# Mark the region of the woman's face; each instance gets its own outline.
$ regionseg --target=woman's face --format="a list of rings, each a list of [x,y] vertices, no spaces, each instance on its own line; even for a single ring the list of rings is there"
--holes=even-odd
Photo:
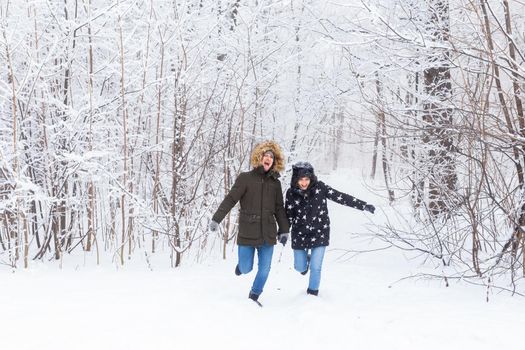
[[[310,178],[305,176],[305,177],[300,178],[298,181],[298,185],[301,190],[306,190],[310,184]]]

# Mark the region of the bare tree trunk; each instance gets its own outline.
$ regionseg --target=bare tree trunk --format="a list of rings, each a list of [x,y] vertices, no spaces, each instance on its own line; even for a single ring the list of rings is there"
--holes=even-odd
[[[492,35],[492,31],[489,20],[486,6],[487,2],[486,0],[480,0],[481,7],[484,19],[484,30],[488,46],[488,54],[493,70],[493,74],[501,107],[504,115],[507,128],[510,134],[514,137],[516,132],[512,122],[510,112],[507,106],[501,80],[499,67],[494,56],[494,45]],[[517,175],[520,188],[523,188],[524,182],[523,166],[520,160],[519,151],[517,146],[513,144],[512,148]]]
[[[395,200],[394,191],[390,187],[390,181],[389,165],[387,155],[388,150],[387,141],[386,117],[381,105],[382,95],[381,84],[378,78],[376,76],[376,90],[378,95],[377,116],[377,131],[375,143],[376,143],[378,138],[381,139],[382,151],[382,165],[384,177],[385,184],[387,191],[390,204]],[[377,159],[377,149],[374,155]],[[374,173],[375,171],[375,159],[374,161]],[[374,146],[377,148],[377,145]]]
[[[412,181],[411,197],[415,212],[416,217],[419,217],[419,211],[424,198],[425,182],[421,175],[420,167],[414,165],[412,172],[411,183]],[[414,75],[413,86],[412,92],[407,93],[407,100],[405,104],[408,106],[412,105],[419,106],[419,101],[418,97],[420,88],[420,73],[416,72]],[[414,144],[410,145],[410,141],[420,144],[416,140],[417,136],[409,137],[407,139],[406,157],[410,163],[416,163],[421,162],[421,159]],[[420,120],[416,112],[412,112],[406,120],[406,124],[410,125],[409,119]]]
[[[127,239],[130,239],[128,231],[128,237],[126,234],[126,190],[128,186],[127,180],[128,166],[128,150],[127,127],[127,109],[125,97],[125,73],[124,50],[123,44],[122,21],[121,15],[119,13],[118,21],[120,60],[120,68],[121,104],[122,114],[123,136],[123,160],[122,193],[120,201],[121,211],[121,241],[120,254],[121,264],[124,265],[124,248]]]
[[[514,140],[519,133],[516,132],[511,118],[511,114],[507,105],[500,76],[500,72],[499,67],[494,56],[494,45],[490,23],[487,10],[488,2],[485,0],[479,0],[483,14],[484,26],[484,30],[488,46],[488,53],[492,68],[500,105],[504,115],[507,128],[513,140],[512,145],[512,150],[520,189],[524,189],[524,181],[523,166],[520,157],[519,149]],[[505,253],[510,243],[513,260],[511,266],[512,271],[514,275],[514,266],[519,245],[523,246],[524,235],[522,226],[525,221],[525,203],[521,204],[520,213],[518,218],[518,222],[510,239],[504,247],[501,254]],[[513,75],[513,82],[514,94],[518,93],[516,97],[517,106],[517,110],[522,112],[518,119],[520,127],[520,134],[523,130],[523,111],[519,95],[519,85],[517,90],[515,86],[516,77]],[[508,11],[508,4],[504,4],[505,8],[506,26],[510,29],[510,15]],[[514,54],[514,47],[512,43],[509,47],[511,54]],[[522,271],[525,275],[525,266]]]
[[[441,52],[435,52],[429,62],[431,66],[424,71],[425,90],[431,101],[424,104],[425,115],[423,117],[427,131],[423,141],[429,145],[430,150],[428,154],[431,166],[429,170],[430,175],[429,184],[429,205],[430,213],[434,216],[449,213],[448,199],[455,190],[457,181],[454,163],[451,155],[453,151],[453,143],[451,134],[452,128],[452,117],[450,109],[447,105],[451,95],[451,89],[450,70],[448,66],[449,58],[449,53],[446,48]],[[430,6],[431,16],[430,23],[434,41],[447,46],[449,34],[449,9],[447,0],[430,0]]]
[[[174,230],[173,246],[175,247],[175,268],[180,265],[182,256],[181,247],[181,235],[179,221],[184,216],[184,206],[181,202],[184,197],[180,194],[184,191],[181,181],[185,142],[185,135],[187,108],[187,91],[185,83],[180,83],[180,74],[187,69],[185,53],[180,62],[180,69],[176,78],[174,97],[173,139],[172,144],[172,177],[171,200],[171,206],[170,211],[172,223]]]
[[[24,238],[24,247],[23,252],[24,264],[24,268],[28,268],[29,266],[28,262],[29,250],[29,229],[27,220],[24,214],[22,217],[23,223],[22,223]]]
[[[519,69],[516,57],[516,47],[514,42],[512,33],[511,16],[508,2],[507,0],[503,0],[505,20],[505,36],[507,39],[509,51],[511,71],[513,91],[519,128],[519,135],[524,138],[525,134],[525,120],[523,106],[521,98],[522,91],[521,93],[520,83],[523,84],[523,81],[519,81],[518,71]],[[521,248],[522,254],[522,273],[525,277],[525,256],[523,248],[525,245],[525,235],[522,228],[525,226],[525,202],[520,209],[518,224],[515,230],[515,241],[512,248],[512,253],[515,260],[517,256],[519,248]],[[525,144],[522,140],[522,157],[525,157]]]
[[[333,161],[332,168],[334,171],[338,169],[341,153],[341,143],[343,138],[344,122],[344,112],[342,107],[338,106],[334,114],[335,138],[333,144],[334,144],[333,151]]]
[[[88,33],[88,82],[89,104],[89,127],[88,138],[89,150],[93,151],[93,134],[92,130],[93,126],[93,114],[94,116],[93,107],[93,41],[92,36],[91,23],[88,23],[87,29]],[[96,234],[95,229],[95,216],[96,206],[95,191],[93,182],[90,180],[88,183],[88,196],[87,219],[88,225],[86,243],[86,251],[91,251],[93,236]],[[87,12],[88,18],[91,18],[91,0],[85,0],[87,3]]]
[[[19,175],[18,152],[18,141],[17,100],[15,78],[13,64],[11,58],[11,51],[8,43],[5,26],[2,29],[2,33],[5,44],[8,75],[7,73],[8,82],[11,86],[11,110],[12,130],[13,134],[12,139],[12,143],[13,159],[12,157],[13,180],[15,184]],[[6,213],[6,224],[8,239],[8,243],[10,254],[11,256],[11,242],[15,241],[15,255],[13,263],[14,267],[18,258],[18,235],[19,214],[17,209],[15,214],[13,215]],[[15,208],[18,209],[19,204],[17,199]],[[7,223],[16,223],[16,230],[13,224],[9,225]]]
[[[372,179],[375,179],[377,165],[378,153],[378,149],[380,134],[381,127],[380,126],[380,118],[378,113],[376,113],[376,130],[374,139],[373,150],[372,162],[371,175],[370,175]]]
[[[156,119],[155,142],[156,151],[155,160],[155,174],[153,188],[153,208],[155,215],[158,215],[159,206],[158,199],[158,193],[160,190],[160,178],[161,168],[160,170],[162,149],[160,148],[161,138],[161,118],[162,100],[162,96],[164,73],[164,43],[161,37],[160,48],[160,71],[157,77],[158,84],[157,93],[157,112]],[[158,232],[155,230],[151,233],[153,234],[152,243],[152,250],[154,253],[155,245],[155,240],[158,236]]]
[[[230,163],[230,159],[232,159],[232,124],[233,116],[230,116],[229,125],[227,133],[226,144],[227,145],[226,152],[226,156],[223,160],[224,184],[224,193],[228,193],[232,185],[232,175]],[[226,250],[230,232],[231,226],[231,216],[229,212],[226,218],[226,225],[223,235],[223,245],[222,247],[223,259],[226,259]]]
[[[303,59],[300,46],[301,42],[300,30],[302,25],[301,20],[305,7],[304,2],[301,5],[300,14],[295,19],[297,22],[295,26],[295,41],[297,60],[295,87],[294,107],[295,113],[295,119],[292,139],[290,147],[289,160],[296,156],[296,151],[298,146],[299,130],[303,117],[300,107],[302,104],[302,69]],[[293,6],[295,1],[291,1],[291,6],[292,14],[295,10]]]
[[[18,162],[17,151],[18,147],[17,142],[18,136],[17,132],[18,128],[17,121],[17,101],[14,70],[11,59],[11,53],[6,34],[4,27],[2,33],[5,43],[6,53],[6,57],[8,65],[8,73],[7,77],[11,87],[11,115],[13,136],[12,137],[13,163],[13,168],[17,175],[18,173]]]

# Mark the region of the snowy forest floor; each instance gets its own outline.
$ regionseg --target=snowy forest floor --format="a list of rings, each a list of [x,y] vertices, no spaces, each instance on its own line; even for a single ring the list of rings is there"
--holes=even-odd
[[[325,257],[319,297],[305,295],[308,277],[293,271],[293,256],[290,247],[276,246],[270,277],[260,300],[265,306],[261,309],[247,297],[255,272],[238,277],[233,273],[236,262],[235,251],[230,251],[229,259],[208,258],[201,264],[188,264],[176,269],[156,266],[151,272],[144,266],[134,266],[117,270],[113,267],[56,268],[40,264],[14,273],[4,268],[0,269],[0,349],[84,349],[88,350],[141,349],[298,349],[488,349],[517,347],[518,342],[511,336],[520,334],[523,326],[523,298],[505,293],[490,292],[486,302],[486,288],[453,281],[447,288],[442,280],[402,279],[429,268],[420,266],[419,261],[396,249],[379,250],[362,254],[344,254],[348,250],[372,250],[385,245],[355,234],[368,231],[371,220],[380,221],[388,210],[383,200],[367,191],[358,178],[340,175],[320,178],[337,189],[379,205],[375,216],[332,203],[329,207],[332,225],[332,240]]]

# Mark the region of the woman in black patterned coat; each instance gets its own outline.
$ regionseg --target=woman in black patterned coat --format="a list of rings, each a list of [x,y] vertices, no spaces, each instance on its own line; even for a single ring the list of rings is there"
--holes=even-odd
[[[337,191],[316,178],[312,164],[305,162],[299,162],[293,165],[293,171],[291,185],[286,194],[285,208],[288,219],[291,226],[292,246],[294,253],[294,268],[304,275],[310,270],[310,275],[307,293],[313,295],[318,295],[322,265],[325,249],[329,245],[330,231],[330,219],[328,215],[327,199],[361,210],[367,211],[373,214],[375,210],[374,206],[347,194]]]

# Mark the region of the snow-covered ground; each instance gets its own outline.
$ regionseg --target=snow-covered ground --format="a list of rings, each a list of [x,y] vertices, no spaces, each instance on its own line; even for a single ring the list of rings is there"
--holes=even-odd
[[[525,320],[523,313],[524,298],[507,294],[490,292],[490,302],[486,303],[486,290],[482,287],[451,282],[450,288],[437,280],[400,279],[416,273],[421,269],[417,262],[398,250],[381,250],[364,254],[344,254],[344,250],[365,250],[382,247],[380,242],[372,242],[354,233],[366,232],[371,220],[381,220],[388,208],[362,186],[359,178],[341,175],[320,178],[337,189],[379,205],[375,216],[331,203],[332,241],[325,258],[319,298],[306,295],[307,279],[293,270],[291,248],[276,247],[270,276],[261,300],[263,308],[250,301],[247,296],[255,272],[240,277],[234,276],[235,254],[225,261],[209,258],[204,263],[184,266],[174,269],[159,266],[150,271],[144,263],[117,270],[112,266],[75,268],[71,265],[60,269],[46,265],[34,265],[29,270],[13,273],[5,269],[0,270],[0,349],[84,349],[88,350],[145,349],[364,349],[499,349],[520,347],[514,336],[521,334]]]

